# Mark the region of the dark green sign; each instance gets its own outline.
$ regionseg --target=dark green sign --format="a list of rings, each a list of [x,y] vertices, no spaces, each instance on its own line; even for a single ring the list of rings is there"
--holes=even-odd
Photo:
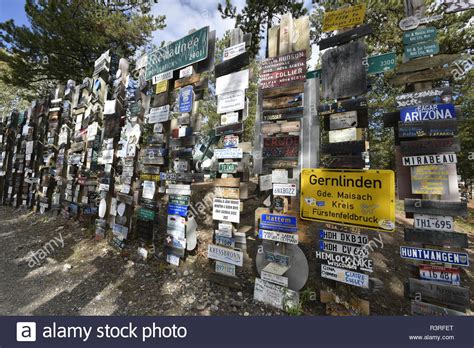
[[[188,206],[190,202],[190,198],[189,196],[179,195],[170,195],[169,198],[169,203],[174,204],[185,206]]]
[[[142,208],[141,208],[138,213],[138,217],[139,219],[153,221],[155,218],[155,213],[154,211]]]
[[[405,47],[404,49],[406,58],[410,59],[438,54],[439,50],[439,44],[436,42],[432,41],[430,42],[424,42],[411,45]]]
[[[394,69],[396,64],[396,53],[394,52],[384,54],[370,57],[368,57],[368,74],[374,74],[386,72]]]
[[[221,162],[220,164],[219,162],[219,167],[218,169],[219,173],[236,173],[238,165],[238,163],[236,162],[231,162],[227,163],[225,162]]]
[[[178,69],[192,64],[207,58],[208,54],[208,37],[209,27],[204,27],[164,47],[158,49],[149,54],[146,70],[146,80],[150,80],[153,76],[161,73]]]
[[[403,34],[403,44],[406,45],[410,45],[416,43],[427,41],[432,41],[436,39],[437,33],[437,29],[434,27],[427,27],[425,28],[418,29],[416,30],[408,31]]]
[[[309,79],[317,79],[315,78],[321,79],[321,77],[322,69],[315,69],[317,70],[313,70],[306,73],[306,78]]]

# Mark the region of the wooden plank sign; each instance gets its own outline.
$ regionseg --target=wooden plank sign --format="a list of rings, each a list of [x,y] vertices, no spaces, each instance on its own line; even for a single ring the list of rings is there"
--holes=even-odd
[[[361,5],[345,7],[336,10],[327,12],[324,14],[322,31],[327,32],[352,27],[363,23],[365,17],[366,5],[362,3]]]
[[[404,199],[404,208],[405,212],[411,213],[426,214],[434,215],[438,214],[442,214],[450,216],[467,216],[467,202],[458,202],[438,201],[432,200],[410,199]]]
[[[240,71],[227,75],[221,76],[216,79],[216,94],[218,95],[229,92],[248,89],[249,85],[249,68],[244,70]]]
[[[435,55],[440,52],[439,51],[439,45],[437,42],[433,41],[428,41],[430,42],[423,42],[410,45],[404,47],[404,52],[406,57],[409,59],[417,58],[426,56]]]
[[[408,45],[426,41],[434,41],[437,36],[437,29],[434,27],[426,27],[424,28],[423,28],[411,31],[408,31],[403,34],[403,43],[404,45]]]
[[[398,74],[391,78],[389,82],[395,86],[400,86],[411,83],[427,81],[433,81],[447,78],[453,75],[452,74],[451,70],[446,68],[436,68],[434,69],[430,69],[404,74]]]
[[[348,42],[371,34],[373,30],[372,26],[369,24],[365,24],[344,32],[340,34],[334,35],[326,39],[323,39],[318,42],[320,50],[323,50],[327,48],[343,44]]]
[[[438,103],[442,102],[445,103],[451,101],[452,87],[440,87],[418,92],[414,92],[402,94],[396,97],[396,107],[401,108],[410,106],[430,104],[434,102]]]
[[[453,104],[432,104],[430,105],[423,105],[412,107],[405,107],[400,110],[400,118],[402,122],[411,122],[422,121],[439,120],[452,119],[456,118],[456,114],[455,109]]]
[[[321,151],[326,154],[339,155],[344,155],[359,154],[366,151],[368,147],[366,142],[361,140],[362,141],[354,141],[346,142],[332,143],[322,144]]]
[[[273,98],[264,98],[263,101],[263,109],[274,109],[281,108],[296,107],[300,107],[302,106],[303,94],[301,93],[299,94],[286,96]]]
[[[421,279],[433,281],[435,282],[446,283],[459,286],[460,284],[460,270],[456,268],[453,268],[441,266],[437,266],[425,264],[421,264],[419,267],[419,274]]]
[[[469,258],[467,253],[454,252],[443,250],[427,249],[411,247],[404,246],[400,246],[400,256],[403,258],[422,261],[428,261],[442,263],[447,263],[466,267],[469,266]]]
[[[445,153],[447,154],[425,155],[403,157],[402,160],[404,166],[430,165],[450,164],[457,163],[457,159],[456,154]]]
[[[434,136],[445,137],[455,136],[458,132],[458,126],[457,119],[439,119],[441,120],[423,121],[419,121],[406,123],[399,121],[399,137],[402,138],[431,137],[436,137]]]
[[[459,152],[461,148],[459,138],[444,138],[442,139],[423,139],[412,141],[404,141],[400,142],[400,147],[402,155],[414,155],[435,154],[442,153]],[[410,163],[412,162],[410,159]]]
[[[306,50],[292,52],[281,56],[264,59],[261,63],[260,83],[260,87],[262,90],[272,88],[284,86],[291,84],[298,81],[304,81],[306,78]]]
[[[404,233],[404,240],[408,242],[420,243],[444,247],[468,248],[468,242],[467,235],[463,233],[428,230],[423,230],[417,229],[405,228]]]
[[[317,108],[318,114],[323,115],[328,115],[339,112],[344,112],[356,110],[367,110],[367,101],[366,97],[357,97],[359,98],[349,99],[343,100],[336,103],[319,105]]]
[[[411,167],[411,175],[412,193],[417,194],[448,194],[450,191],[450,173],[456,172],[455,165],[453,164],[444,164],[442,165],[435,165],[417,166]]]
[[[366,56],[366,47],[364,43],[360,41],[354,41],[324,52],[322,59],[322,78],[323,98],[332,99],[341,99],[360,95],[366,93],[367,89],[367,75],[365,67],[361,62]]]
[[[237,223],[241,222],[240,221],[240,200],[234,199],[213,198],[213,220],[226,221]]]
[[[463,287],[437,283],[424,280],[420,280],[411,278],[409,280],[409,294],[412,299],[420,295],[425,300],[439,302],[464,309],[470,307],[470,298],[469,289]]]
[[[350,128],[337,130],[333,130],[329,131],[329,142],[332,143],[346,142],[353,141],[361,141],[363,137],[363,132],[362,128],[357,128],[354,127]]]
[[[299,152],[299,136],[283,136],[281,137],[274,137],[264,138],[263,145],[263,158],[269,158],[284,157],[286,158],[297,157]]]
[[[365,274],[352,271],[323,264],[321,266],[321,276],[324,278],[333,280],[347,284],[357,286],[363,288],[369,288],[369,276]]]
[[[465,313],[447,308],[431,304],[424,302],[413,300],[411,302],[411,315],[435,316],[464,316]]]
[[[329,115],[329,122],[330,128],[331,130],[335,130],[347,128],[356,127],[358,126],[357,121],[357,111],[349,111],[347,112],[337,113]]]

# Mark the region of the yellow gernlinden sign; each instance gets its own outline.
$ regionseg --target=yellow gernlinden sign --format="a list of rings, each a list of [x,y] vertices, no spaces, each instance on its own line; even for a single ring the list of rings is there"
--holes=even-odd
[[[302,219],[348,224],[377,230],[390,231],[395,231],[395,191],[394,172],[390,170],[352,170],[330,169],[303,169],[301,175],[301,190],[300,213]]]
[[[366,9],[366,4],[361,4],[363,5],[359,5],[341,8],[337,10],[333,11],[326,12],[324,16],[323,23],[323,32],[326,32],[351,27],[363,23]]]

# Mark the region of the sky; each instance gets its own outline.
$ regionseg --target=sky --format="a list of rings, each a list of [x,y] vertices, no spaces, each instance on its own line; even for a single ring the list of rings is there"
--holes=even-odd
[[[208,25],[210,26],[210,30],[216,30],[218,38],[222,37],[226,30],[234,28],[235,24],[234,20],[230,19],[222,19],[220,14],[217,9],[217,5],[218,1],[225,3],[224,0],[159,0],[158,4],[154,4],[152,8],[153,13],[159,15],[166,15],[166,28],[155,32],[153,36],[153,42],[158,45],[163,41],[167,42],[176,40],[188,34],[190,29],[198,29]],[[17,25],[28,25],[28,21],[24,11],[24,0],[0,0],[0,23],[8,19],[13,19]],[[232,4],[237,7],[238,11],[242,9],[245,4],[245,0],[232,0]],[[305,7],[311,9],[311,0],[295,0],[298,1],[304,1]],[[261,56],[264,56],[265,43],[261,44]],[[313,48],[313,52],[317,51]]]

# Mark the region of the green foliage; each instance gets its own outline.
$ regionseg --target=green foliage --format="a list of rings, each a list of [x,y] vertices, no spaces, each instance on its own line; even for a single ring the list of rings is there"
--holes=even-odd
[[[153,31],[164,28],[164,16],[153,17],[148,3],[116,1],[105,5],[103,1],[89,0],[26,0],[25,11],[30,22],[30,27],[16,25],[12,19],[0,24],[0,32],[1,44],[4,51],[0,51],[0,61],[6,62],[11,69],[11,74],[2,74],[1,79],[8,84],[42,93],[43,81],[65,81],[69,79],[82,80],[84,76],[92,76],[94,61],[105,51],[110,49],[122,57],[132,57],[139,48],[147,43]]]
[[[231,0],[226,0],[225,7],[218,3],[218,9],[224,19],[231,18],[236,20],[236,26],[242,29],[246,33],[252,33],[252,41],[250,51],[253,57],[257,56],[260,49],[260,41],[264,38],[263,33],[268,32],[268,29],[271,28],[275,20],[279,20],[281,15],[286,13],[291,12],[294,17],[299,17],[308,13],[303,2],[299,2],[288,0],[247,0],[245,6],[239,14],[236,7],[232,5]]]

